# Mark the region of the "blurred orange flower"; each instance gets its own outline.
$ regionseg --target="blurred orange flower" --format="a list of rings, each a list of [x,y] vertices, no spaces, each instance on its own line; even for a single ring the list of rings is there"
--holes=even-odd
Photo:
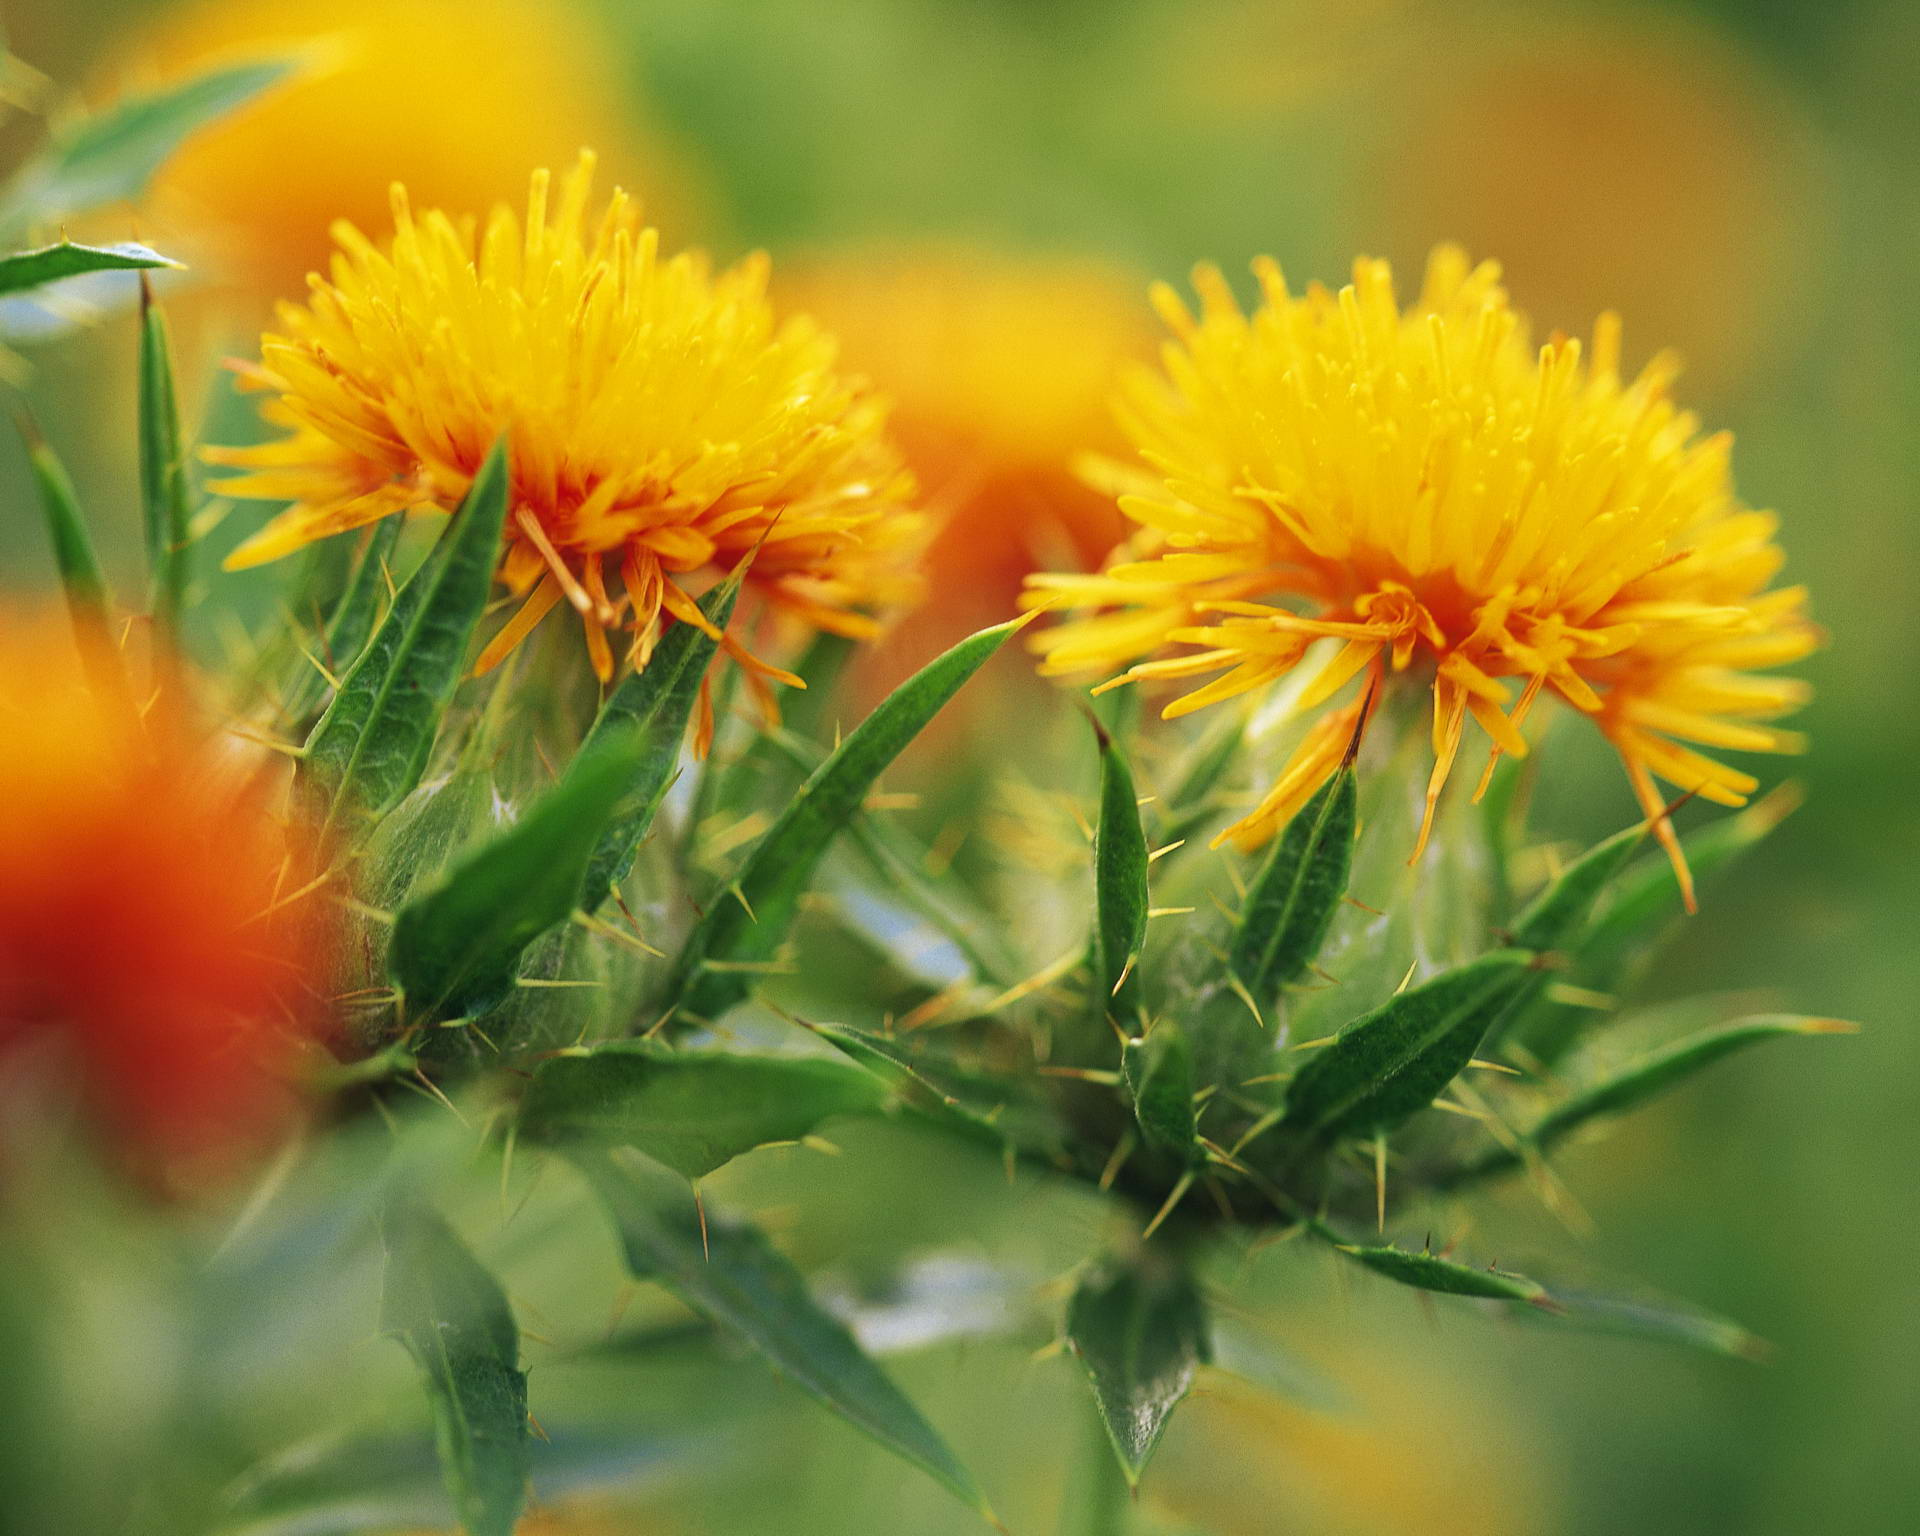
[[[936,584],[935,600],[907,621],[894,648],[903,659],[921,659],[938,645],[1011,612],[1025,574],[1039,566],[1094,568],[1127,529],[1111,498],[1089,488],[1071,472],[1074,456],[1090,450],[1120,453],[1123,443],[1109,411],[1113,381],[1122,364],[1151,356],[1152,339],[1133,276],[1093,258],[929,249],[815,259],[784,270],[776,284],[783,300],[814,316],[840,340],[843,366],[868,377],[894,402],[889,424],[942,528],[924,564]]]
[[[288,836],[268,816],[245,760],[210,749],[163,701],[136,719],[128,695],[91,688],[64,620],[0,612],[0,1084],[17,1054],[51,1040],[73,1068],[100,1128],[145,1181],[163,1185],[217,1170],[287,1125],[298,1109],[282,1068],[303,1012],[300,985],[309,972],[306,939],[268,914],[300,881]]]
[[[613,171],[644,197],[650,220],[681,237],[697,183],[682,155],[627,100],[609,43],[588,22],[584,7],[531,0],[203,0],[166,11],[117,58],[117,74],[176,79],[234,58],[305,48],[313,55],[309,70],[188,141],[156,184],[151,217],[162,222],[158,234],[200,249],[195,275],[234,282],[253,298],[252,312],[236,317],[251,327],[272,297],[298,290],[306,272],[326,268],[336,218],[370,230],[386,221],[389,185],[402,180],[426,206],[485,207],[539,164],[567,163],[584,143],[601,147]]]

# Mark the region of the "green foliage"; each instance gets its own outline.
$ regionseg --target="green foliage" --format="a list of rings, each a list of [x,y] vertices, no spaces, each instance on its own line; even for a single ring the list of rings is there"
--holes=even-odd
[[[514,825],[462,859],[436,887],[408,902],[395,919],[389,956],[390,970],[413,1016],[427,1018],[477,1015],[501,1000],[513,989],[526,948],[543,933],[569,916],[579,901],[589,863],[610,820],[648,753],[649,745],[630,736],[624,741],[606,738]]]
[[[1228,964],[1232,973],[1263,1008],[1280,990],[1303,975],[1322,945],[1348,883],[1358,813],[1357,776],[1350,762],[1342,766],[1287,825],[1252,884],[1233,936]]]
[[[1129,1484],[1137,1484],[1173,1412],[1191,1388],[1197,1368],[1208,1359],[1208,1336],[1203,1300],[1184,1266],[1149,1248],[1131,1261],[1107,1259],[1082,1278],[1069,1303],[1066,1335],[1086,1371],[1112,1446]]]
[[[835,835],[853,818],[878,776],[1019,625],[1011,622],[978,632],[957,644],[900,686],[810,775],[772,827],[753,847],[736,877],[708,908],[684,944],[668,984],[669,1006],[675,1013],[695,1019],[716,1019],[747,994],[751,976],[765,971],[776,956],[797,914],[799,903]]]
[[[81,244],[64,240],[49,246],[0,256],[0,296],[16,293],[70,277],[99,272],[143,270],[180,265],[145,246],[135,243],[120,243],[102,246]]]
[[[178,410],[170,344],[164,315],[152,301],[150,291],[143,283],[139,364],[139,454],[142,506],[149,565],[152,613],[163,631],[176,627],[188,580],[190,515],[188,478]]]
[[[363,652],[392,590],[391,560],[403,525],[403,518],[391,517],[378,521],[369,531],[323,632],[321,663],[337,678],[352,666]],[[309,722],[310,714],[319,704],[329,685],[320,669],[311,665],[301,670],[287,696],[286,715],[296,724]]]
[[[870,1073],[834,1060],[709,1051],[677,1051],[647,1041],[623,1041],[547,1059],[536,1069],[522,1105],[519,1122],[523,1136],[534,1140],[632,1147],[690,1179],[700,1179],[741,1154],[768,1143],[798,1140],[835,1116],[875,1111],[891,1098],[886,1086]]]
[[[608,696],[569,773],[578,775],[599,753],[632,737],[643,742],[643,749],[633,767],[623,805],[600,832],[589,862],[580,904],[588,913],[597,910],[630,869],[638,843],[647,835],[677,765],[688,722],[718,642],[695,624],[677,623],[669,629],[642,670],[628,673]],[[717,632],[729,623],[746,572],[743,565],[700,600],[701,611]]]
[[[1130,1024],[1139,1017],[1141,985],[1135,971],[1146,940],[1148,905],[1148,853],[1132,775],[1122,751],[1096,719],[1094,725],[1100,753],[1100,811],[1094,846],[1095,904],[1092,963],[1097,1009]]]
[[[928,1474],[985,1515],[990,1513],[978,1485],[920,1413],[861,1348],[844,1325],[815,1303],[795,1267],[752,1226],[718,1217],[701,1218],[683,1187],[662,1189],[603,1154],[576,1147],[570,1155],[609,1210],[633,1274],[664,1285],[690,1307],[761,1354],[780,1373],[883,1446]]]
[[[439,725],[460,679],[466,651],[490,590],[509,495],[505,441],[496,444],[433,552],[398,594],[308,740],[302,768],[310,796],[325,821],[376,818],[396,805],[419,781],[431,753]]]
[[[218,69],[155,92],[125,99],[103,112],[81,118],[56,136],[18,175],[0,203],[0,230],[10,234],[36,224],[49,226],[103,205],[136,200],[166,160],[193,131],[237,108],[286,76],[293,66],[290,60],[262,59]]]
[[[76,490],[61,460],[24,418],[22,431],[27,443],[29,461],[45,519],[59,577],[75,627],[84,635],[106,636],[110,621],[110,594],[79,506]]]
[[[1390,1246],[1364,1246],[1340,1244],[1339,1251],[1374,1272],[1409,1287],[1456,1296],[1530,1303],[1537,1306],[1552,1306],[1545,1287],[1527,1277],[1490,1267],[1477,1268],[1426,1252],[1410,1252]]]
[[[1173,1019],[1161,1019],[1142,1039],[1126,1041],[1123,1051],[1124,1078],[1141,1131],[1150,1147],[1191,1164],[1200,1161],[1195,1112],[1192,1052],[1182,1029]]]
[[[526,1375],[519,1369],[519,1332],[500,1286],[445,1223],[427,1209],[402,1199],[390,1205],[382,1221],[387,1257],[382,1303],[382,1326],[399,1337],[416,1360],[426,1384],[445,1484],[467,1536],[511,1536],[525,1502],[528,1468]]]

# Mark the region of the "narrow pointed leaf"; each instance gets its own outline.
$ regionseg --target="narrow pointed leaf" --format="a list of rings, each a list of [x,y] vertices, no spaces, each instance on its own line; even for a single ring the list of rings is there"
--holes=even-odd
[[[1584,923],[1604,890],[1647,836],[1645,826],[1636,826],[1618,833],[1595,846],[1561,872],[1540,896],[1519,914],[1512,927],[1513,946],[1545,952],[1568,944]]]
[[[143,286],[139,359],[139,457],[143,515],[151,586],[151,608],[157,622],[165,631],[175,627],[185,594],[189,562],[189,487],[178,409],[169,336],[164,315]]]
[[[773,826],[753,847],[732,884],[713,899],[679,954],[668,988],[668,1000],[678,1013],[698,1019],[715,1019],[747,994],[751,967],[771,961],[786,938],[800,902],[832,840],[860,808],[877,777],[1020,624],[1016,621],[978,632],[957,644],[891,693],[801,786]]]
[[[519,1334],[507,1301],[498,1283],[440,1217],[417,1205],[395,1204],[382,1219],[387,1258],[382,1304],[382,1326],[399,1337],[417,1362],[427,1387],[443,1476],[463,1529],[471,1536],[511,1536],[526,1500],[528,1472],[526,1375],[519,1369]]]
[[[395,516],[376,522],[361,550],[324,630],[321,660],[337,679],[352,667],[368,643],[389,594],[390,562],[405,519]],[[298,683],[290,690],[286,712],[291,721],[304,721],[319,704],[328,686],[320,672],[304,661]]]
[[[11,229],[30,222],[51,225],[89,208],[138,198],[160,167],[191,132],[238,107],[290,73],[293,60],[260,59],[212,71],[159,91],[127,98],[105,111],[82,119],[62,133],[21,172],[8,194],[0,223]]]
[[[109,623],[109,592],[79,507],[77,495],[66,469],[52,448],[26,427],[29,460],[45,519],[59,577],[76,629],[104,635]]]
[[[1011,1141],[1025,1147],[1051,1149],[1060,1145],[1064,1131],[1048,1099],[1022,1094],[1021,1080],[1001,1074],[987,1079],[968,1074],[952,1064],[930,1059],[931,1052],[909,1053],[899,1041],[846,1026],[822,1023],[810,1026],[815,1034],[895,1090],[904,1108],[984,1144],[1002,1148]]]
[[[509,495],[505,441],[494,447],[433,552],[401,591],[309,738],[303,773],[331,819],[379,817],[417,785],[429,758],[438,726],[460,680],[466,651],[489,594]]]
[[[1534,961],[1531,953],[1519,950],[1500,950],[1449,971],[1403,993],[1347,1026],[1332,1042],[1315,1050],[1288,1085],[1283,1125],[1316,1142],[1387,1131],[1427,1105],[1465,1067],[1502,1002]]]
[[[636,1276],[661,1283],[694,1310],[756,1350],[783,1375],[880,1444],[922,1470],[983,1514],[990,1513],[977,1483],[908,1398],[860,1347],[847,1328],[814,1300],[797,1270],[755,1227],[709,1214],[704,1235],[692,1200],[683,1186],[664,1187],[623,1167],[604,1154],[577,1148],[570,1154],[610,1212],[629,1265]]]
[[[1793,1036],[1850,1033],[1853,1027],[1834,1020],[1787,1015],[1763,1015],[1742,1020],[1666,1045],[1596,1081],[1574,1090],[1521,1136],[1526,1147],[1543,1154],[1592,1121],[1629,1112],[1718,1061],[1767,1040]],[[1522,1167],[1525,1155],[1519,1147],[1498,1146],[1447,1179],[1451,1186]]]
[[[1160,828],[1161,841],[1170,843],[1184,840],[1216,812],[1216,789],[1245,744],[1245,721],[1231,713],[1197,746],[1175,789],[1166,798],[1166,806]]]
[[[1130,1023],[1138,1016],[1141,987],[1137,967],[1145,941],[1148,905],[1148,852],[1132,774],[1121,749],[1104,728],[1095,722],[1100,758],[1100,812],[1094,847],[1095,885],[1095,920],[1092,966],[1099,1010]]]
[[[540,935],[569,917],[579,900],[589,860],[603,830],[630,785],[646,745],[630,738],[623,744],[609,740],[551,789],[514,825],[456,864],[444,879],[402,908],[394,920],[388,966],[412,1013],[438,1017],[474,1015],[492,1006],[512,991],[525,950]]]
[[[91,273],[115,271],[135,271],[179,266],[176,262],[143,245],[129,242],[105,245],[86,245],[64,240],[49,246],[0,256],[0,297],[66,278]]]
[[[1287,825],[1250,889],[1228,954],[1231,970],[1263,1006],[1304,973],[1321,947],[1348,884],[1357,823],[1357,777],[1351,765],[1343,766]]]
[[[1741,1324],[1691,1304],[1664,1299],[1556,1288],[1551,1293],[1556,1310],[1525,1314],[1547,1324],[1598,1334],[1681,1344],[1720,1356],[1751,1361],[1764,1360],[1770,1352],[1767,1342]]]
[[[1543,1286],[1525,1276],[1492,1268],[1479,1268],[1429,1254],[1402,1250],[1391,1246],[1366,1246],[1341,1244],[1338,1251],[1369,1269],[1401,1284],[1424,1290],[1459,1296],[1531,1303],[1537,1306],[1550,1306],[1554,1303]]]
[[[1128,1041],[1123,1050],[1123,1077],[1131,1097],[1137,1121],[1147,1142],[1160,1151],[1190,1163],[1199,1161],[1194,1097],[1194,1075],[1191,1049],[1181,1028],[1170,1019],[1161,1019],[1143,1039]]]
[[[1175,1407],[1189,1394],[1197,1368],[1208,1360],[1208,1330],[1200,1292],[1184,1269],[1148,1252],[1137,1263],[1105,1262],[1082,1279],[1069,1304],[1066,1336],[1086,1370],[1113,1448],[1129,1484],[1137,1484]]]
[[[876,1111],[891,1098],[886,1086],[870,1073],[838,1060],[713,1052],[681,1052],[634,1040],[548,1058],[534,1071],[519,1117],[523,1137],[632,1147],[690,1179],[699,1179],[743,1153],[770,1142],[798,1140],[835,1116]]]
[[[697,626],[677,622],[660,640],[644,670],[628,673],[607,699],[580,750],[573,771],[577,771],[610,740],[637,733],[644,743],[621,807],[603,831],[591,857],[580,905],[589,912],[596,910],[630,869],[638,846],[650,828],[677,765],[688,722],[717,642]],[[699,607],[717,631],[727,628],[746,571],[743,566],[703,597]]]

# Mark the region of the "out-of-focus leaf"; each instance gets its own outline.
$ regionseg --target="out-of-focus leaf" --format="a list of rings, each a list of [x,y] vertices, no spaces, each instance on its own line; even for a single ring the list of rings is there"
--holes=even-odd
[[[1245,744],[1245,720],[1230,712],[1202,739],[1187,762],[1175,788],[1165,798],[1165,809],[1159,827],[1162,843],[1183,842],[1217,811],[1215,791]]]
[[[511,1536],[526,1499],[528,1472],[526,1376],[519,1368],[519,1333],[501,1287],[438,1216],[416,1205],[396,1203],[382,1217],[387,1261],[382,1303],[382,1326],[398,1335],[418,1363],[427,1385],[443,1477],[464,1530],[471,1536]]]
[[[1551,1294],[1557,1310],[1528,1313],[1542,1322],[1592,1333],[1682,1344],[1711,1354],[1752,1361],[1765,1359],[1769,1352],[1767,1343],[1744,1326],[1691,1304],[1659,1298],[1606,1294],[1583,1290],[1568,1290],[1556,1285]]]
[[[1148,1251],[1135,1262],[1107,1261],[1084,1276],[1069,1303],[1066,1336],[1085,1367],[1110,1440],[1128,1482],[1136,1485],[1172,1413],[1191,1388],[1196,1369],[1208,1359],[1208,1334],[1204,1307],[1197,1288],[1184,1268]]]
[[[983,1495],[971,1475],[914,1406],[857,1343],[845,1326],[816,1303],[795,1267],[752,1225],[709,1216],[704,1231],[684,1186],[663,1188],[599,1153],[576,1147],[569,1153],[609,1210],[633,1274],[665,1285],[686,1304],[755,1349],[780,1372],[864,1433],[934,1478],[974,1508],[991,1517]]]
[[[1314,1142],[1388,1131],[1428,1104],[1472,1058],[1481,1036],[1507,994],[1535,959],[1527,950],[1499,950],[1435,977],[1348,1025],[1333,1041],[1315,1051],[1287,1085],[1284,1126]]]
[[[1251,886],[1232,940],[1229,957],[1231,970],[1263,1008],[1286,985],[1300,978],[1320,948],[1348,883],[1357,821],[1357,781],[1352,765],[1344,765],[1290,821]]]
[[[1135,1115],[1147,1143],[1162,1152],[1191,1164],[1200,1160],[1194,1101],[1194,1075],[1191,1049],[1180,1026],[1169,1017],[1158,1020],[1144,1038],[1128,1041],[1123,1050],[1123,1076],[1133,1103]]]
[[[678,956],[666,991],[671,1006],[680,1016],[714,1020],[746,995],[751,976],[775,958],[798,911],[800,901],[831,841],[859,809],[876,778],[1020,624],[1016,621],[978,632],[957,644],[895,690],[857,727],[799,789],[773,826],[756,842],[734,881],[713,899]]]
[[[143,285],[139,361],[139,457],[143,512],[151,586],[151,607],[157,624],[168,632],[176,626],[187,583],[189,560],[189,487],[178,410],[169,336],[164,316]]]
[[[1598,1080],[1574,1089],[1520,1137],[1525,1147],[1544,1154],[1580,1128],[1598,1118],[1622,1114],[1642,1104],[1717,1061],[1763,1041],[1788,1036],[1850,1033],[1854,1026],[1836,1020],[1788,1015],[1764,1015],[1743,1019],[1664,1046]],[[1446,1179],[1450,1186],[1517,1168],[1526,1160],[1521,1147],[1503,1146],[1494,1148]]]
[[[138,243],[122,243],[99,246],[63,241],[49,246],[0,256],[0,295],[9,295],[62,279],[97,272],[142,270],[176,266],[180,264]]]
[[[1145,941],[1148,905],[1148,852],[1131,771],[1120,747],[1096,720],[1094,724],[1100,754],[1100,814],[1094,842],[1095,904],[1092,968],[1098,1009],[1131,1025],[1139,1018],[1141,985],[1136,970]]]
[[[398,803],[418,782],[429,757],[437,727],[460,680],[466,649],[490,590],[508,495],[505,440],[494,447],[434,550],[396,598],[307,741],[302,773],[329,820],[378,817]]]
[[[29,424],[22,423],[30,462],[66,602],[76,628],[82,635],[105,636],[108,632],[110,599],[106,582],[80,510],[73,483],[58,456]]]
[[[445,879],[401,909],[393,926],[388,965],[412,1012],[430,1017],[478,1014],[512,991],[526,946],[575,910],[590,858],[610,817],[628,790],[648,745],[631,737],[624,743],[606,741],[537,801],[520,821],[456,864]]]
[[[1231,1317],[1215,1317],[1209,1334],[1211,1366],[1282,1398],[1327,1412],[1341,1411],[1351,1407],[1351,1400],[1338,1386],[1252,1326]]]
[[[1023,1080],[1001,1075],[986,1080],[930,1058],[931,1052],[910,1053],[899,1041],[840,1025],[821,1023],[810,1025],[814,1033],[898,1091],[902,1106],[940,1125],[999,1148],[1010,1142],[1029,1148],[1053,1148],[1061,1142],[1062,1131],[1049,1100],[1022,1092]]]
[[[261,59],[214,70],[157,92],[128,98],[106,111],[80,119],[57,136],[16,178],[0,209],[0,228],[12,230],[31,224],[50,225],[103,204],[137,199],[179,144],[197,128],[235,109],[287,75],[294,66],[292,59]]]
[[[536,1069],[521,1108],[522,1135],[545,1141],[576,1140],[635,1148],[690,1179],[701,1178],[741,1154],[767,1143],[798,1140],[834,1116],[878,1110],[891,1096],[883,1083],[870,1073],[838,1060],[704,1051],[676,1051],[644,1041],[625,1041],[549,1058]]]
[[[404,522],[401,517],[389,517],[375,524],[356,559],[346,585],[334,606],[322,639],[324,654],[318,658],[337,679],[351,667],[365,648],[389,594],[390,562]],[[302,723],[319,704],[329,686],[320,671],[305,663],[295,686],[289,690],[286,711],[288,719]]]
[[[644,743],[621,807],[602,831],[588,866],[580,904],[588,912],[595,911],[630,870],[639,843],[646,836],[672,779],[701,682],[718,642],[697,626],[680,621],[667,630],[644,669],[629,672],[610,693],[569,772],[577,775],[610,743],[636,737]],[[744,565],[702,597],[699,608],[716,631],[726,630],[745,576]]]
[[[1412,1288],[1459,1296],[1531,1303],[1537,1306],[1555,1305],[1544,1287],[1525,1276],[1492,1268],[1478,1268],[1426,1253],[1409,1252],[1391,1246],[1338,1245],[1338,1251],[1377,1273]]]

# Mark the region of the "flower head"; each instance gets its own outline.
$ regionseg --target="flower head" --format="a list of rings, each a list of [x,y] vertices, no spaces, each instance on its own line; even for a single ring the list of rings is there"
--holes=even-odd
[[[1677,364],[1662,354],[1631,380],[1619,373],[1619,321],[1603,316],[1590,347],[1557,336],[1535,351],[1490,262],[1472,267],[1456,248],[1435,251],[1419,299],[1402,309],[1384,262],[1358,261],[1351,287],[1293,295],[1271,261],[1256,265],[1265,303],[1249,319],[1213,268],[1197,272],[1198,318],[1165,286],[1153,297],[1174,335],[1162,372],[1131,375],[1120,398],[1122,424],[1163,485],[1120,502],[1138,528],[1132,552],[1099,575],[1036,575],[1029,601],[1085,611],[1036,640],[1049,673],[1124,670],[1114,681],[1211,677],[1164,708],[1168,718],[1278,682],[1325,639],[1339,645],[1304,685],[1299,707],[1310,710],[1347,690],[1351,702],[1319,719],[1258,806],[1224,835],[1251,844],[1273,833],[1332,771],[1377,686],[1403,673],[1432,687],[1434,756],[1427,825],[1473,718],[1491,738],[1493,758],[1528,750],[1519,726],[1544,690],[1592,718],[1620,754],[1642,804],[1672,848],[1655,776],[1719,804],[1740,805],[1757,781],[1700,750],[1794,751],[1799,739],[1766,723],[1802,701],[1804,684],[1755,671],[1801,658],[1817,643],[1800,588],[1769,588],[1781,564],[1771,516],[1743,507],[1730,486],[1726,435],[1707,436],[1666,394]]]
[[[876,628],[871,612],[910,597],[921,518],[907,509],[910,481],[883,433],[883,403],[834,369],[835,344],[806,317],[775,321],[763,256],[716,273],[699,253],[663,257],[633,203],[618,191],[598,218],[588,216],[593,160],[585,154],[551,200],[548,175],[536,173],[524,219],[501,205],[481,225],[434,211],[416,218],[402,189],[393,191],[394,239],[382,247],[342,224],[330,279],[311,277],[308,304],[281,307],[282,332],[264,337],[255,383],[276,395],[265,412],[287,435],[257,448],[211,450],[211,459],[249,472],[220,486],[227,494],[289,500],[294,504],[230,557],[232,568],[271,560],[307,543],[417,506],[455,508],[497,436],[509,435],[513,484],[500,578],[525,601],[482,655],[482,669],[499,661],[548,611],[565,600],[581,615],[597,672],[607,679],[616,666],[607,631],[628,630],[632,663],[642,666],[665,618],[705,624],[687,587],[753,553],[751,584],[774,608],[820,628],[863,638]]]
[[[280,897],[299,890],[298,849],[247,788],[243,766],[208,749],[164,697],[136,720],[126,694],[94,691],[61,622],[0,613],[0,1077],[14,1051],[51,1043],[71,1063],[97,1122],[140,1172],[157,1181],[219,1165],[281,1127],[298,1109],[283,1072],[291,1038],[311,1023],[312,934],[281,919]]]

